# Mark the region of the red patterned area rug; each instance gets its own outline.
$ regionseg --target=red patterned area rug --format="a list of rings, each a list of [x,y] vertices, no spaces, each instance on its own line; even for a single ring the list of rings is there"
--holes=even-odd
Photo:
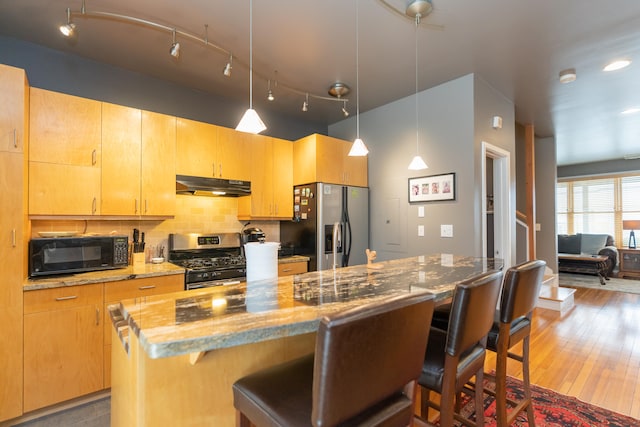
[[[532,385],[532,394],[536,427],[640,427],[640,420],[635,419],[612,411],[583,402],[574,397],[563,395],[551,390]],[[496,406],[494,398],[485,394],[484,406],[485,410],[485,426],[497,426],[495,415]],[[512,399],[520,400],[523,396],[522,383],[519,379],[508,377],[507,384],[507,396]],[[474,405],[472,400],[466,395],[463,402],[462,415],[473,418]],[[528,427],[526,412],[521,412],[511,426]],[[494,390],[494,384],[485,380],[485,386]]]

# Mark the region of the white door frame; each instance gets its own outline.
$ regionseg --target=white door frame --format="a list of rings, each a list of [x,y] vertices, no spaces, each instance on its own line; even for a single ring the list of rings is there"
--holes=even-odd
[[[511,236],[515,236],[514,227],[515,217],[513,213],[510,186],[510,152],[482,140],[481,151],[482,197],[481,209],[482,213],[482,245],[483,257],[494,257],[503,259],[505,270],[512,265],[512,256],[515,246]],[[487,157],[493,159],[494,213],[494,254],[487,254],[487,191],[486,187]]]

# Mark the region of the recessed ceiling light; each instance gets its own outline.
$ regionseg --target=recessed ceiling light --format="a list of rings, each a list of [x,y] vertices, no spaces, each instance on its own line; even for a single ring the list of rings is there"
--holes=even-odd
[[[619,70],[628,66],[631,64],[631,60],[625,59],[621,60],[617,60],[610,63],[606,65],[603,69],[603,71],[614,71]]]
[[[640,108],[636,107],[632,107],[634,108],[629,108],[621,112],[621,114],[625,114],[625,115],[629,114],[633,114],[638,113],[640,112]]]
[[[576,72],[574,68],[569,68],[571,69],[567,69],[560,71],[559,76],[560,82],[564,84],[569,83],[575,81],[577,77]]]

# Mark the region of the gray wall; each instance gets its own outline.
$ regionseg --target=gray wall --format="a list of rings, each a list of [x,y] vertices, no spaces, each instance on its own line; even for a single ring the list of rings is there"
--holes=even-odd
[[[413,172],[406,168],[416,152],[415,94],[360,115],[360,135],[369,148],[370,226],[370,247],[378,252],[378,260],[384,260],[439,252],[478,256],[482,254],[480,227],[480,192],[482,184],[479,167],[479,147],[483,139],[505,149],[513,150],[513,104],[474,75],[468,75],[418,93],[420,142],[418,152],[429,166],[426,171]],[[456,172],[456,200],[415,204],[408,203],[408,178]],[[351,117],[328,127],[330,135],[349,140],[355,139],[356,117]],[[502,115],[505,126],[500,133],[491,129],[491,118],[495,115]],[[440,238],[440,224],[453,224],[454,238]],[[425,237],[417,237],[417,225],[425,225]],[[425,218],[418,218],[418,206],[424,206]]]
[[[558,273],[557,260],[556,212],[555,188],[556,184],[556,146],[555,139],[551,137],[549,138],[536,138],[535,143],[535,170],[536,178],[535,182],[536,194],[536,220],[540,227],[540,231],[536,231],[536,258],[544,260],[547,264],[554,272]]]
[[[0,36],[0,63],[25,69],[31,86],[78,96],[167,114],[219,125],[234,129],[246,108],[246,104],[235,102],[207,93],[190,89],[165,81],[34,44]],[[261,118],[269,125],[264,134],[290,140],[294,140],[313,133],[327,134],[327,125],[294,119],[266,110],[260,110]]]

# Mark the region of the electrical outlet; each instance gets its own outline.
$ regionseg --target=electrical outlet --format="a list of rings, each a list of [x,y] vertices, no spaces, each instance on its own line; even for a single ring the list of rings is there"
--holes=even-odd
[[[443,225],[445,224],[441,225],[441,237],[444,237],[449,238],[453,237],[453,226],[451,225]]]
[[[419,225],[418,228],[418,236],[420,237],[424,237],[424,233],[425,233],[424,229],[424,225]]]

